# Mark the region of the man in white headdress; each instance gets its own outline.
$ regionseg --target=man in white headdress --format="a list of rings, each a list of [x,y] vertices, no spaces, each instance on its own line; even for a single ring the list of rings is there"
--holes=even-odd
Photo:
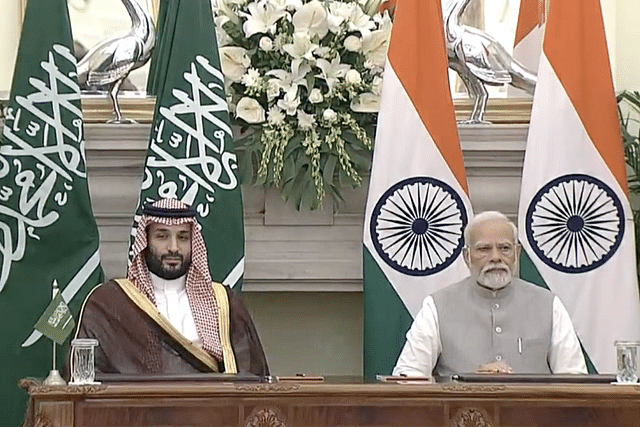
[[[227,287],[212,281],[208,268],[206,247],[193,211],[186,205],[174,199],[163,199],[144,207],[133,246],[133,257],[125,279],[116,279],[99,286],[90,293],[83,307],[76,337],[96,338],[99,342],[95,357],[96,371],[106,373],[153,373],[176,374],[202,372],[248,373],[263,376],[269,375],[267,363],[258,335],[250,316],[238,295]]]

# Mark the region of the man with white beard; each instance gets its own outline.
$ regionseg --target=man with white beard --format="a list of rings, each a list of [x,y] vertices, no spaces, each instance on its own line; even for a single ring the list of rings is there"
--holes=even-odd
[[[516,226],[501,212],[489,211],[477,215],[470,221],[464,233],[466,245],[462,253],[471,275],[459,282],[446,287],[427,297],[406,336],[407,340],[393,371],[393,375],[443,377],[458,372],[509,373],[587,373],[584,357],[568,313],[558,298],[548,290],[514,277],[520,253]]]

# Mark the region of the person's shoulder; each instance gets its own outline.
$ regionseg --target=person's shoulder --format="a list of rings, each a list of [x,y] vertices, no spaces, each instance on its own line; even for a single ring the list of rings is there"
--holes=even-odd
[[[468,288],[471,282],[471,278],[472,277],[468,276],[463,279],[457,282],[448,285],[432,294],[433,297],[449,295],[450,294],[456,294]]]
[[[520,287],[524,291],[531,294],[543,296],[552,296],[554,295],[549,289],[535,284],[515,277],[512,280],[514,284]]]
[[[227,285],[218,282],[212,281],[212,286],[214,289],[214,293],[216,290],[219,292],[223,290],[226,294],[230,304],[237,302],[242,302],[242,297],[239,292],[235,290],[231,287]]]
[[[91,290],[87,296],[88,299],[110,299],[114,295],[122,293],[121,286],[113,279],[106,282],[97,285]]]

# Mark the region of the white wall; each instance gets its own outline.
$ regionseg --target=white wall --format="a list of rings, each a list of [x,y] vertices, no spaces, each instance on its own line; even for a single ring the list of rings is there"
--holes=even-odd
[[[616,39],[615,50],[616,62],[614,70],[615,81],[617,90],[640,90],[640,2],[637,0],[606,0],[617,5],[615,13],[618,25],[615,28]]]
[[[22,17],[21,12],[21,4],[20,0],[0,0],[0,65],[0,96],[3,91],[9,91],[18,47]]]
[[[626,89],[636,90],[640,88],[640,50],[638,46],[640,39],[640,13],[639,0],[601,0],[610,52],[614,82],[617,92]],[[79,19],[79,14],[71,8],[70,14],[75,33],[79,36],[83,33],[88,45],[111,34],[116,34],[125,30],[129,20],[119,0],[93,0],[92,6],[95,10],[91,17]],[[27,0],[0,0],[0,66],[0,92],[10,90],[11,79],[19,37],[19,28],[21,21],[20,5]],[[139,75],[145,71],[140,71],[132,78],[136,83],[145,79]],[[141,0],[146,6],[151,7],[153,0]],[[103,22],[107,25],[98,27],[97,22]]]

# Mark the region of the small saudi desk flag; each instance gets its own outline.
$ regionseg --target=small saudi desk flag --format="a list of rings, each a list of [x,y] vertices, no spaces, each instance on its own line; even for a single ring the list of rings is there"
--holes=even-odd
[[[59,292],[55,292],[51,302],[40,318],[36,323],[35,328],[44,335],[58,344],[62,345],[66,339],[73,331],[75,324],[72,314],[69,308]],[[53,287],[57,290],[57,284]]]

